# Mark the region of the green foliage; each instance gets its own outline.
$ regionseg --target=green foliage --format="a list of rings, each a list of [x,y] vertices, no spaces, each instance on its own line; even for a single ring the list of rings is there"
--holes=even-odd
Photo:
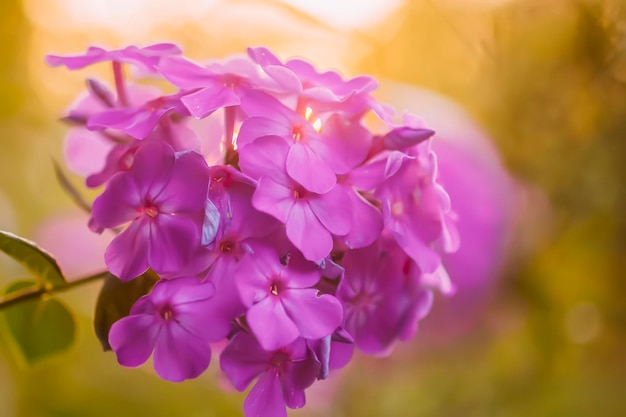
[[[39,284],[47,289],[63,286],[67,284],[65,279],[56,261],[52,256],[32,242],[8,232],[4,231],[0,231],[0,250],[19,262],[36,275]]]
[[[142,296],[148,293],[158,279],[158,276],[149,269],[147,272],[136,278],[128,282],[122,282],[116,277],[109,274],[106,278],[97,301],[94,319],[94,327],[96,334],[102,345],[105,351],[111,350],[108,340],[109,331],[113,323],[128,315],[133,304]]]
[[[70,311],[59,300],[38,298],[34,300],[29,300],[13,306],[5,312],[4,317],[8,331],[26,362],[32,364],[50,355],[61,352],[69,348],[75,339],[76,329],[74,318]],[[17,281],[9,286],[5,294],[16,293],[21,290],[36,288],[36,283],[31,281]]]
[[[74,186],[56,161],[57,160],[53,160],[53,165],[56,177],[58,182],[63,189],[66,193],[72,200],[77,206],[87,213],[91,213],[91,206],[84,198],[81,194]]]
[[[44,297],[49,293],[69,286],[64,277],[55,259],[49,254],[30,241],[5,231],[0,231],[0,250],[19,262],[35,275],[36,281],[19,281],[12,283],[5,292],[5,296],[0,305],[6,309],[4,316],[7,329],[21,354],[27,363],[32,364],[50,355],[66,350],[74,342],[76,331],[75,321],[70,311],[60,301]]]

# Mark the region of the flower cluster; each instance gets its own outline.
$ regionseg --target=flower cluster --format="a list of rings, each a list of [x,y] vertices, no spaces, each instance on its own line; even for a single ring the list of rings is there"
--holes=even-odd
[[[65,152],[69,168],[85,177],[87,187],[104,189],[94,201],[89,227],[97,233],[109,228],[119,232],[103,254],[109,271],[123,281],[130,281],[150,270],[160,277],[154,288],[135,303],[129,314],[112,325],[108,340],[121,365],[134,367],[145,363],[151,355],[157,375],[174,382],[196,377],[209,367],[212,343],[228,341],[219,358],[220,368],[241,392],[256,380],[244,403],[245,416],[286,416],[286,407],[299,408],[305,404],[305,389],[349,362],[354,349],[370,354],[388,354],[396,341],[410,339],[431,307],[433,289],[449,294],[453,289],[439,254],[456,250],[459,242],[448,195],[438,182],[436,157],[430,146],[434,132],[415,116],[406,115],[402,124],[394,124],[391,109],[372,98],[377,82],[366,75],[346,80],[334,71],[321,72],[302,59],[282,61],[265,48],[250,48],[247,55],[199,65],[185,58],[175,45],[159,44],[144,48],[132,46],[111,51],[93,47],[80,56],[47,56],[49,65],[78,69],[104,61],[112,63],[114,88],[94,79],[87,80],[87,92],[73,104],[64,120],[73,125],[66,139]],[[373,133],[362,121],[367,113],[374,113],[387,128]]]

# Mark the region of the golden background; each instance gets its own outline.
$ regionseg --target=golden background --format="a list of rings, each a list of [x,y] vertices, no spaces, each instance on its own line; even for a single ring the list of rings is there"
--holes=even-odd
[[[372,359],[359,354],[350,366],[309,393],[306,409],[289,412],[293,416],[422,416],[445,417],[583,416],[618,417],[626,415],[626,274],[623,264],[626,252],[626,3],[618,0],[331,0],[211,0],[207,1],[115,0],[2,0],[0,20],[0,228],[52,244],[71,241],[85,222],[54,179],[51,159],[62,159],[62,143],[67,127],[57,120],[83,87],[84,77],[94,69],[72,72],[44,65],[45,53],[78,53],[91,44],[112,47],[168,41],[181,45],[189,58],[218,58],[245,51],[246,46],[266,45],[282,58],[298,54],[314,61],[318,68],[339,68],[345,75],[372,74],[385,86],[400,82],[432,90],[456,100],[490,134],[506,166],[523,189],[505,268],[471,328],[445,336],[425,320],[415,341],[402,346],[388,358]],[[112,353],[103,354],[90,326],[97,283],[61,296],[79,314],[79,338],[71,350],[31,367],[24,366],[4,334],[0,333],[0,417],[136,416],[241,416],[243,394],[223,391],[216,360],[200,379],[175,385],[158,379],[148,364],[137,371],[118,366]],[[0,258],[0,286],[24,276],[25,272],[5,258]],[[393,93],[384,98],[394,105]]]

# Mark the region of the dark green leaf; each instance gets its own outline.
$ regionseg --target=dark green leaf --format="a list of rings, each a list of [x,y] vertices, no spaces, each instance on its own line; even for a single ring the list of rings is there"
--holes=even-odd
[[[23,302],[8,309],[4,312],[4,316],[8,330],[25,360],[30,364],[34,363],[46,357],[63,351],[70,347],[75,338],[76,330],[74,318],[64,304],[55,299],[38,299]],[[27,287],[36,287],[36,282],[20,281],[11,285],[7,290],[7,294],[21,290]]]
[[[150,270],[142,275],[128,282],[123,282],[113,275],[109,275],[106,279],[98,297],[94,319],[94,326],[95,332],[105,351],[111,349],[108,340],[109,331],[113,323],[128,315],[133,304],[142,296],[148,293],[154,284],[160,277]]]
[[[55,259],[49,253],[38,247],[35,243],[5,231],[0,231],[0,250],[22,264],[39,278],[40,284],[47,288],[58,287],[66,285],[65,279]]]

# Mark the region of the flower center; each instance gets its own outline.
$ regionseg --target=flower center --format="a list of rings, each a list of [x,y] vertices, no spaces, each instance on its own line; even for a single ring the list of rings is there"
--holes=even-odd
[[[298,200],[303,198],[305,197],[307,192],[304,188],[300,187],[297,187],[293,189],[293,195],[294,199]]]
[[[174,312],[172,308],[168,305],[162,306],[159,312],[161,317],[166,321],[172,320],[174,317]]]
[[[294,140],[294,141],[299,142],[303,139],[303,128],[300,126],[294,126],[292,129],[292,136]]]
[[[272,357],[271,362],[272,366],[279,368],[283,367],[288,361],[289,361],[290,357],[288,353],[281,350],[282,351],[275,352],[273,356]]]
[[[222,241],[220,245],[220,251],[223,253],[229,253],[233,251],[234,249],[234,242],[233,242],[229,240],[224,240],[226,241]]]
[[[151,204],[150,204],[139,209],[139,212],[146,215],[151,218],[155,218],[159,213],[159,211],[157,207]]]
[[[269,288],[270,293],[275,296],[278,296],[280,293],[283,287],[282,283],[278,280],[273,280]]]

